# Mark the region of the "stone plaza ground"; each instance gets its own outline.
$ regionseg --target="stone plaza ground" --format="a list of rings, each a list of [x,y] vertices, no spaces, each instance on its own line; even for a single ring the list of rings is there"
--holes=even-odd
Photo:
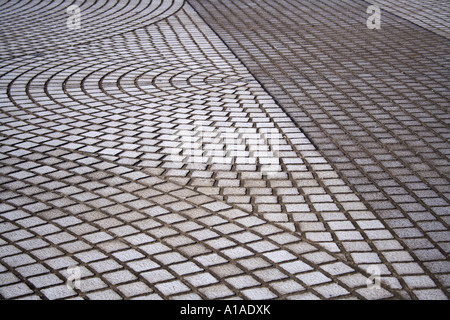
[[[130,0],[45,1],[1,0],[0,5],[0,299],[146,299],[183,300],[242,299],[254,300],[353,299],[448,299],[450,283],[450,208],[449,157],[450,5],[447,1],[273,0]],[[377,5],[381,8],[380,29],[367,28],[368,6]]]

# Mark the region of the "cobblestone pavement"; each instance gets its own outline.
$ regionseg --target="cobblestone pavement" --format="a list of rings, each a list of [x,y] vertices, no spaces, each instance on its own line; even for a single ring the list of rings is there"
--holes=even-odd
[[[375,244],[377,251],[387,259],[391,271],[405,281],[408,288],[416,287],[409,280],[410,275],[428,275],[448,295],[450,269],[448,259],[450,234],[448,224],[450,211],[448,199],[449,193],[449,112],[449,45],[448,40],[383,10],[380,30],[369,30],[366,25],[368,3],[361,1],[263,1],[253,5],[237,0],[228,1],[214,0],[206,2],[191,0],[194,6],[306,134],[350,189],[354,191],[376,219],[379,226],[384,226],[388,232],[376,239],[395,239],[405,252],[399,255],[392,252],[393,246]],[[407,2],[377,1],[395,12],[408,10]],[[413,1],[407,16],[413,16],[419,2]],[[432,6],[422,4],[420,15],[425,16]],[[353,241],[347,250],[365,250]],[[448,25],[435,23],[437,27],[448,34]],[[360,217],[352,214],[350,221],[358,226]],[[448,21],[448,10],[444,10],[439,21]],[[420,270],[402,269],[407,266],[420,266]]]
[[[321,30],[311,33],[301,55],[291,55],[299,63],[305,63],[301,72],[271,41],[289,40],[294,47],[299,39],[270,34],[288,29],[302,35],[293,23],[298,16],[314,18],[315,14],[277,8],[281,2],[205,1],[158,0],[154,1],[86,1],[80,4],[81,30],[66,24],[75,11],[66,12],[67,1],[60,0],[33,2],[18,0],[0,1],[1,36],[0,51],[0,297],[4,299],[446,299],[448,295],[448,166],[448,112],[448,73],[444,59],[447,41],[434,35],[417,47],[413,35],[404,50],[415,50],[419,58],[397,60],[396,49],[405,42],[390,33],[385,74],[376,74],[386,82],[383,88],[350,72],[352,83],[331,104],[327,99],[339,92],[326,81],[346,82],[348,78],[337,79],[331,71],[346,73],[353,64],[335,64],[335,68],[306,85],[302,78],[319,67],[310,54],[327,56],[332,64],[334,46],[323,46],[314,37],[332,35]],[[388,18],[404,29],[413,28],[393,16]],[[404,73],[391,75],[399,64],[407,64]],[[358,7],[340,1],[336,10]],[[334,36],[346,42],[348,30]],[[396,77],[400,84],[391,84],[386,74]],[[203,21],[204,17],[218,31],[221,38]],[[283,6],[296,6],[300,2],[284,1]],[[433,71],[422,71],[429,60]],[[295,96],[299,99],[291,109],[289,103]],[[313,3],[323,9],[333,4]],[[385,106],[382,113],[370,106]],[[393,97],[395,104],[380,100]],[[385,36],[378,35],[377,41],[387,41]],[[396,119],[394,129],[387,120]],[[353,93],[351,106],[346,99]],[[376,104],[365,103],[370,97]]]
[[[412,0],[370,0],[369,3],[380,6],[380,8],[396,15],[446,38],[450,40],[450,25],[449,21],[450,13],[450,2],[443,0],[430,0],[426,1]]]

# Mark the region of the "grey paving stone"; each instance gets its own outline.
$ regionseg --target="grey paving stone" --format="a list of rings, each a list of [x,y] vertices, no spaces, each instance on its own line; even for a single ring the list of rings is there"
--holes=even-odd
[[[124,295],[129,298],[140,295],[145,294],[151,293],[153,292],[148,286],[141,282],[135,282],[131,283],[118,286],[117,289]]]
[[[122,297],[117,293],[112,290],[108,289],[106,290],[89,293],[88,292],[87,297],[91,300],[122,300]]]
[[[434,281],[428,276],[424,275],[420,275],[422,276],[408,276],[404,277],[404,279],[408,284],[411,288],[415,289],[420,288],[433,288],[435,285]]]
[[[65,285],[53,286],[44,290],[43,288],[42,293],[50,300],[54,300],[67,299],[67,298],[76,296],[77,294],[75,291],[69,288],[64,284]]]
[[[272,292],[267,288],[255,288],[251,289],[243,290],[242,292],[248,299],[255,300],[262,300],[273,299],[277,297],[277,295]]]
[[[18,278],[13,274],[11,272],[7,272],[5,273],[1,273],[0,276],[0,283],[3,285],[7,285],[13,283],[19,282],[19,278]]]
[[[265,256],[272,261],[276,263],[279,263],[296,259],[296,257],[290,253],[284,250],[280,250],[278,251],[274,251],[266,253],[263,255]]]
[[[216,285],[204,287],[199,289],[199,291],[207,297],[207,298],[212,300],[217,299],[221,299],[235,295],[234,294],[234,292],[229,289],[229,288],[222,284],[218,284],[220,285]]]
[[[211,275],[207,273],[200,273],[202,274],[198,274],[187,277],[186,280],[192,285],[197,288],[199,287],[208,286],[219,282],[216,278]]]
[[[359,289],[355,291],[362,296],[364,298],[368,300],[379,300],[388,299],[392,297],[392,294],[387,291],[383,289],[369,289],[365,288],[363,289]]]
[[[251,277],[246,275],[242,275],[244,276],[239,276],[227,278],[225,281],[237,289],[241,290],[245,288],[260,285],[260,282],[257,281]]]
[[[168,265],[181,262],[186,261],[186,258],[177,252],[172,252],[168,253],[165,253],[154,256],[154,258],[164,265]]]
[[[0,247],[0,257],[3,257],[12,255],[17,254],[21,252],[20,250],[11,245],[8,245]]]
[[[417,297],[418,299],[423,300],[447,300],[445,293],[438,289],[430,289],[428,290],[415,290],[414,293]]]
[[[130,250],[120,251],[112,254],[118,259],[124,262],[132,260],[137,260],[143,258],[144,256],[143,254],[133,249],[128,249]]]
[[[110,273],[104,275],[105,279],[107,279],[110,283],[114,285],[126,282],[132,281],[137,279],[136,276],[127,270],[122,270]]]
[[[349,294],[349,292],[344,288],[335,283],[332,283],[334,284],[319,286],[314,288],[317,292],[326,298],[337,298],[335,297],[343,296]]]
[[[2,258],[2,262],[3,261],[8,265],[15,268],[26,265],[36,262],[36,260],[26,254],[20,254],[12,256],[11,256],[4,258]]]
[[[433,94],[422,78],[411,75],[401,80],[398,88],[382,81],[367,82],[348,63],[347,55],[332,48],[325,49],[318,43],[337,43],[344,47],[352,47],[347,40],[357,38],[364,44],[367,40],[363,23],[360,29],[349,24],[336,33],[331,26],[343,21],[339,12],[347,12],[356,20],[364,18],[359,14],[367,9],[364,5],[347,2],[317,2],[312,5],[297,1],[287,3],[280,1],[269,1],[256,5],[257,9],[238,0],[207,3],[196,0],[188,1],[214,29],[272,95],[276,97],[281,106],[314,142],[318,149],[301,148],[303,137],[288,133],[312,167],[323,180],[323,184],[335,192],[341,208],[350,212],[353,226],[359,226],[363,232],[359,237],[355,232],[350,239],[344,232],[338,233],[338,240],[363,240],[363,234],[372,240],[388,240],[398,237],[403,248],[408,252],[417,249],[418,239],[423,243],[427,242],[434,247],[440,247],[439,242],[446,241],[445,235],[438,224],[417,224],[418,214],[428,213],[437,218],[435,205],[448,206],[448,198],[443,200],[438,180],[431,181],[427,176],[446,178],[443,170],[429,161],[436,158],[441,165],[448,164],[448,158],[438,150],[448,144],[443,135],[445,125],[440,124],[441,106],[428,110],[417,104],[418,100],[429,105],[435,105],[434,99],[446,100],[441,94]],[[407,20],[391,15],[383,16],[383,23],[396,24],[396,33],[379,33],[377,41],[386,47],[398,48],[412,54],[427,38],[428,44],[420,62],[411,59],[408,64],[424,73],[427,65],[434,65],[436,60],[443,61],[442,51],[436,50],[447,40],[434,34],[446,35],[447,25],[441,21],[443,16],[432,10],[429,5],[416,1],[395,3],[389,1],[371,1]],[[311,195],[313,200],[328,200],[324,203],[312,204],[313,211],[337,210],[326,193],[308,172],[292,175],[306,195]],[[379,56],[374,52],[370,57],[361,53],[361,59],[372,61],[373,68],[364,70],[375,75],[379,62],[388,58],[392,67],[385,71],[394,77],[396,68],[400,69],[407,63],[404,59],[391,54]],[[395,211],[396,217],[404,217],[408,227],[387,230],[381,219]],[[327,12],[327,17],[314,16],[316,24],[310,29],[292,27],[306,15],[310,16],[312,12]],[[308,238],[314,241],[332,241],[329,235],[309,232]],[[310,78],[309,73],[322,74],[328,71],[336,76],[326,81]],[[302,50],[305,41],[291,35],[294,29],[297,34],[307,35],[308,49]],[[417,156],[410,150],[427,146],[427,156]],[[395,96],[402,106],[389,106],[384,103]],[[349,88],[343,74],[352,75],[356,78]],[[437,75],[429,80],[439,87],[443,75]],[[358,103],[353,104],[353,89],[360,93]],[[324,63],[319,56],[325,51],[330,60]],[[407,19],[431,31],[426,31],[410,24]],[[350,190],[361,192],[362,202]],[[406,35],[410,36],[408,45],[400,39]],[[273,22],[269,24],[260,23],[264,17]],[[286,206],[287,212],[295,212],[295,207]],[[389,251],[386,247],[378,247],[381,252]],[[367,213],[368,204],[375,215]],[[271,107],[269,112],[275,116],[277,112]],[[418,196],[417,190],[429,191]],[[373,107],[378,101],[383,109]],[[332,4],[334,12],[327,10]],[[258,24],[258,29],[249,27]],[[356,211],[366,211],[364,215]],[[441,93],[447,90],[441,87]],[[333,165],[327,167],[327,161]]]
[[[286,281],[281,281],[272,283],[272,287],[278,292],[286,295],[288,294],[301,292],[306,290],[305,288],[298,283],[292,280],[284,280]]]
[[[301,280],[305,284],[310,286],[322,283],[326,283],[331,281],[332,280],[321,273],[317,272],[308,272],[310,273],[305,273],[297,275],[297,278]]]

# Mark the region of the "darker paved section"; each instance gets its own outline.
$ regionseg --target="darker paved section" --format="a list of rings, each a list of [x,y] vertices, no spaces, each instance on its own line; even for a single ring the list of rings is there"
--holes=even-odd
[[[241,0],[188,1],[210,25],[317,146],[321,152],[353,190],[361,196],[365,203],[395,236],[415,259],[448,293],[450,268],[447,258],[450,251],[449,166],[450,144],[448,140],[450,132],[449,123],[449,40],[383,10],[381,30],[368,30],[366,24],[368,3],[361,1],[338,1],[264,0],[252,2]]]

